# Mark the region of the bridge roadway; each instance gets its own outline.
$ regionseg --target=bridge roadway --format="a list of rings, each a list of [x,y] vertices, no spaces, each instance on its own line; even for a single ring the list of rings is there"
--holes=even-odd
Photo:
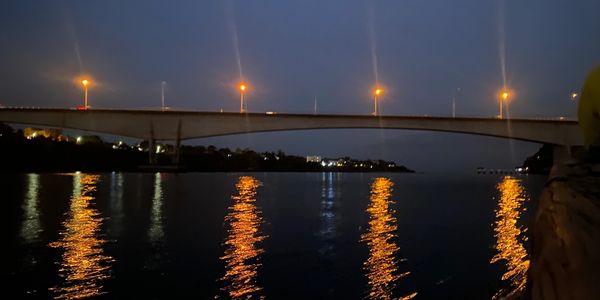
[[[396,129],[437,131],[490,136],[563,146],[574,146],[583,145],[583,139],[577,121],[565,120],[513,119],[481,118],[463,118],[415,116],[325,115],[298,114],[232,113],[179,111],[118,110],[97,109],[89,110],[1,108],[0,113],[0,122],[82,130],[150,140],[178,140],[258,132],[297,130],[351,128]]]

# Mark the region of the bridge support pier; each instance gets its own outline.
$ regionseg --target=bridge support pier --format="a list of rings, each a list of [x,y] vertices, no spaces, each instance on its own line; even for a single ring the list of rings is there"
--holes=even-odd
[[[149,165],[156,165],[157,163],[156,148],[156,142],[155,138],[153,122],[151,120],[150,123],[150,135],[148,141]]]
[[[147,142],[149,142],[148,146],[149,156],[149,164],[151,165],[155,165],[157,164],[156,145],[156,140],[152,138]]]
[[[176,140],[174,148],[174,154],[172,159],[172,163],[175,165],[179,165],[180,159],[180,139]]]
[[[182,129],[181,118],[179,121],[178,119],[177,136],[175,140],[174,152],[173,159],[172,161],[175,166],[179,165],[180,159],[180,154],[181,134],[181,127]]]

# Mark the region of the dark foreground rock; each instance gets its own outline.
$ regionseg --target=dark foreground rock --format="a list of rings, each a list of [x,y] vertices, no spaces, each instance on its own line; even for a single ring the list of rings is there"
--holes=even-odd
[[[533,237],[533,252],[529,275],[530,281],[528,294],[534,299],[600,299],[600,175],[597,170],[599,165],[591,164],[573,164],[571,165],[557,165],[553,167],[546,187],[541,197],[535,219]]]

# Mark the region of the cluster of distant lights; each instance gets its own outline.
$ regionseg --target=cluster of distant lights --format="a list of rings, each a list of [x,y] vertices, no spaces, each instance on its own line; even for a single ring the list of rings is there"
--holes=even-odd
[[[366,164],[362,163],[358,164],[348,165],[348,161],[330,160],[321,160],[320,163],[322,167],[341,167],[352,166],[356,168],[362,168],[366,167],[373,168],[374,166],[370,164]],[[138,144],[137,146],[127,146],[122,140],[112,145],[112,149],[116,149],[114,150],[130,147],[128,148],[136,149],[139,151],[145,151],[145,149]],[[155,154],[164,153],[168,150],[158,143],[155,147]],[[79,135],[76,139],[76,144],[84,144],[84,137]],[[32,134],[28,136],[27,135],[27,139],[32,139],[38,137],[37,131]],[[394,163],[386,165],[391,168],[396,166]],[[276,161],[281,157],[275,156]],[[268,160],[268,158],[264,156],[264,160]],[[228,158],[232,156],[231,154],[228,154]]]
[[[244,101],[245,94],[249,88],[248,84],[244,82],[240,82],[238,86],[240,93],[240,113],[246,112]],[[372,92],[374,96],[374,100],[375,108],[372,114],[376,116],[379,115],[378,108],[378,98],[384,94],[384,89],[378,85]],[[513,91],[504,88],[498,93],[501,107],[503,102],[508,102],[513,96]],[[88,86],[92,84],[91,80],[87,79],[82,79],[81,83],[84,88],[84,104],[83,109],[88,109],[89,107],[87,99]],[[570,93],[570,99],[575,102],[579,96],[579,93],[575,92]],[[500,109],[500,113],[498,117],[502,119],[502,107]],[[273,114],[273,111],[268,113]]]
[[[145,149],[139,145],[135,146],[127,146],[123,141],[119,141],[118,143],[112,145],[112,149],[118,149],[127,148],[136,149],[139,151],[145,151]],[[155,147],[155,153],[159,154],[160,153],[165,153],[167,150],[167,148],[159,144],[158,143]],[[79,144],[83,144],[84,140],[84,136],[78,136],[76,139],[76,143]],[[35,132],[32,136],[34,138],[37,136]],[[28,137],[29,140],[32,137]]]
[[[371,169],[375,167],[371,164],[366,164],[362,163],[358,164],[348,164],[348,161],[332,160],[322,160],[319,164],[323,167],[346,167],[363,168],[367,167]],[[397,166],[393,163],[386,165],[391,168]]]

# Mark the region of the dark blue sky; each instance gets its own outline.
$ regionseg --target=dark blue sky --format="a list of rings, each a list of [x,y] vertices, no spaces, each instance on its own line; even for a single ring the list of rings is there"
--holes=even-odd
[[[167,104],[174,108],[235,111],[240,105],[234,85],[239,81],[238,50],[243,76],[254,87],[247,97],[249,111],[312,112],[314,96],[318,98],[318,111],[330,113],[369,114],[372,109],[371,91],[377,77],[387,91],[381,105],[383,114],[446,115],[451,114],[451,100],[457,88],[462,88],[457,98],[457,115],[493,116],[499,112],[495,94],[503,84],[501,53],[505,53],[506,80],[515,93],[510,109],[512,116],[574,116],[576,105],[568,99],[570,92],[579,89],[587,71],[600,62],[600,2],[596,0],[508,1],[459,0],[455,1],[397,0],[195,1],[18,1],[0,2],[0,105],[71,107],[82,104],[81,88],[75,78],[87,73],[97,84],[90,89],[90,104],[95,107],[125,108],[156,107],[160,105],[160,81],[168,81]],[[246,136],[214,138],[198,141],[232,147],[250,147],[260,150],[282,149],[297,154],[345,155],[392,159],[418,169],[429,170],[477,166],[512,166],[536,149],[537,145],[487,138],[435,133],[371,130],[340,130],[281,133],[265,133]],[[233,43],[236,31],[238,43]]]

